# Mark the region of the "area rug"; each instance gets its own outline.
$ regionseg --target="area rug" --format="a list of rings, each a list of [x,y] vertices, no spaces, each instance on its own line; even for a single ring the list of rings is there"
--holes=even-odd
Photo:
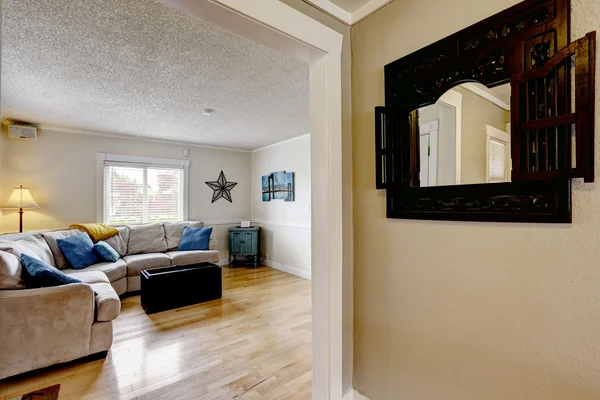
[[[59,384],[41,389],[19,396],[8,399],[10,400],[57,400],[59,395],[60,385]]]

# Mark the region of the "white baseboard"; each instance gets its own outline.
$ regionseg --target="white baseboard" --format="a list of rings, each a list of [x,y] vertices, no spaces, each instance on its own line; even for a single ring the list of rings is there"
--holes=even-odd
[[[350,390],[344,394],[342,400],[367,400],[369,399],[352,388],[351,390]]]
[[[233,226],[240,225],[241,221],[241,219],[239,220],[222,220],[208,221],[204,221],[204,226],[206,227],[215,226],[228,225]]]
[[[263,264],[267,266],[287,273],[298,276],[302,278],[310,280],[311,278],[311,272],[309,271],[303,270],[293,267],[285,265],[269,260],[263,260]]]
[[[267,266],[299,277],[309,280],[311,280],[311,272],[303,270],[293,267],[285,265],[269,260],[263,260],[262,263]],[[229,265],[229,261],[227,257],[219,260],[218,265],[223,266]]]

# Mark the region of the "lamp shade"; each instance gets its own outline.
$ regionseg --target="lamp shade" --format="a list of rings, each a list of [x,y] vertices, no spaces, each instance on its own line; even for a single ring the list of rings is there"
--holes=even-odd
[[[14,188],[12,193],[9,199],[3,207],[4,208],[14,208],[12,209],[27,208],[29,209],[34,208],[40,208],[34,200],[28,188],[23,188],[22,186],[18,188]]]

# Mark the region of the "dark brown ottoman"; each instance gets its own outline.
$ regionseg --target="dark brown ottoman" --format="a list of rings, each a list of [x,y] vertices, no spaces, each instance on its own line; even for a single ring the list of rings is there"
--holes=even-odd
[[[149,269],[141,271],[141,303],[144,310],[149,314],[222,298],[222,271],[220,266],[212,263],[200,263],[188,265],[167,267]]]

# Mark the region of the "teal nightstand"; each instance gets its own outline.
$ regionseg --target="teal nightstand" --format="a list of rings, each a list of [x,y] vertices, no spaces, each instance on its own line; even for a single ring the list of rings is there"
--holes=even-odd
[[[234,228],[229,228],[229,267],[231,268],[233,264],[239,263],[240,264],[251,265],[255,268],[258,268],[261,245],[260,242],[260,227],[250,227],[248,228],[236,227]],[[238,262],[237,258],[238,256],[246,258],[246,261]]]

